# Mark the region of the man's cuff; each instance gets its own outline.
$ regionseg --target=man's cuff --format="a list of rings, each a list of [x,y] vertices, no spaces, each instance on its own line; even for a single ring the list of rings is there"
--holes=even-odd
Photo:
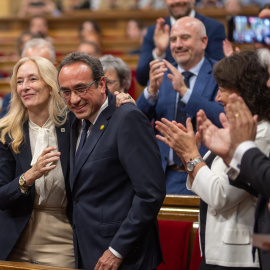
[[[151,95],[148,91],[148,87],[147,86],[144,90],[144,96],[147,101],[152,105],[155,105],[159,95],[159,89],[155,95]]]
[[[187,104],[189,100],[192,93],[192,91],[188,88],[185,94],[182,98],[181,101],[185,104]]]
[[[166,53],[162,54],[161,56],[157,56],[156,52],[155,51],[155,47],[152,52],[153,59],[155,60],[159,59],[157,60],[161,60],[165,58],[166,57]]]
[[[237,148],[229,165],[231,166],[225,171],[231,180],[235,180],[238,176],[240,172],[240,168],[242,159],[245,153],[249,150],[257,147],[254,141],[246,141],[242,143],[237,147]]]
[[[115,256],[119,259],[123,260],[124,257],[110,246],[109,249],[113,254]]]

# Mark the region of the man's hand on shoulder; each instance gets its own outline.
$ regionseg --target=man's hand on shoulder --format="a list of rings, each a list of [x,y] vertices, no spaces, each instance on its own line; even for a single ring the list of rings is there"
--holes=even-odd
[[[112,270],[117,270],[121,264],[122,262],[122,260],[118,258],[109,250],[109,249],[105,251],[102,256],[98,261],[96,265],[94,270],[101,270],[105,269]]]

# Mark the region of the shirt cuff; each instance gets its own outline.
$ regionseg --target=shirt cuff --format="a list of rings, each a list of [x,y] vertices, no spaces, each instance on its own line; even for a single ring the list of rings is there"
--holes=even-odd
[[[20,187],[21,193],[26,194],[28,194],[29,190],[30,189],[24,190]]]
[[[155,95],[151,95],[148,91],[148,90],[147,86],[144,90],[144,96],[147,101],[152,105],[155,105],[159,95],[159,89]]]
[[[246,141],[242,143],[237,147],[237,148],[229,165],[230,165],[229,168],[227,168],[226,172],[228,176],[231,180],[235,180],[238,176],[240,172],[240,168],[242,159],[244,154],[249,150],[257,147],[254,141]]]
[[[115,256],[119,259],[123,260],[123,256],[120,254],[110,246],[109,249],[113,254]]]
[[[164,59],[166,57],[166,53],[162,54],[159,58],[157,55],[155,51],[155,47],[152,52],[152,55],[155,60],[157,59],[160,60]]]
[[[181,99],[182,102],[186,104],[187,104],[189,100],[192,93],[192,91],[188,88],[185,94]]]

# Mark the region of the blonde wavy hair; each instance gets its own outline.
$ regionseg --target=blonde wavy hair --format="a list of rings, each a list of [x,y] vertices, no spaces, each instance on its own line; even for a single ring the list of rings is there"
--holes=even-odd
[[[49,117],[57,127],[63,125],[66,120],[67,116],[67,107],[64,101],[58,93],[57,78],[57,71],[54,65],[48,60],[44,58],[37,56],[32,57],[25,57],[17,62],[13,69],[13,74],[10,81],[11,89],[11,95],[10,108],[8,113],[5,117],[0,120],[0,132],[1,130],[0,141],[5,145],[8,136],[11,140],[11,147],[15,153],[19,153],[19,148],[22,143],[24,139],[23,130],[23,125],[28,119],[28,111],[22,102],[17,92],[17,73],[19,68],[26,62],[31,61],[35,63],[39,71],[41,77],[44,81],[51,89],[51,93],[48,108],[49,113]]]

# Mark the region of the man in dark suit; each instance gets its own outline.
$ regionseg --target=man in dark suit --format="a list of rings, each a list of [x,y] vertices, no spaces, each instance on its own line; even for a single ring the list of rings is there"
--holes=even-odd
[[[196,129],[196,114],[198,110],[203,108],[214,123],[219,125],[219,113],[223,111],[223,107],[214,101],[219,87],[213,77],[212,70],[215,61],[204,57],[205,49],[207,45],[207,38],[205,28],[201,21],[195,18],[185,17],[176,21],[170,33],[171,46],[171,51],[176,63],[172,64],[165,60],[161,61],[155,60],[150,63],[150,78],[149,85],[140,96],[137,101],[137,105],[147,116],[150,120],[159,120],[163,117],[171,121],[175,120],[184,124],[188,116],[192,119],[194,130]],[[167,193],[172,194],[192,194],[186,187],[186,180],[187,174],[184,167],[180,163],[173,151],[164,143],[158,140],[158,144],[160,149],[163,169],[166,175],[166,185]],[[200,150],[202,156],[207,151],[203,145]],[[181,112],[181,116],[179,120],[179,109]],[[192,75],[188,81],[188,74]]]
[[[255,215],[254,233],[266,234],[270,234],[270,215],[268,207],[270,196],[270,165],[269,158],[264,155],[258,148],[254,142],[256,132],[257,120],[254,118],[241,98],[234,95],[230,99],[230,105],[227,111],[227,117],[230,124],[231,152],[228,156],[232,157],[229,163],[230,166],[227,172],[231,180],[231,184],[244,189],[253,194],[258,196],[258,198]],[[269,269],[270,261],[270,251],[259,248],[259,257],[261,269]],[[270,54],[268,51],[268,59],[270,59]],[[270,81],[266,84],[270,87]],[[253,251],[255,254],[255,249]]]
[[[73,198],[74,213],[73,218],[75,256],[77,267],[87,269],[129,269],[156,269],[162,260],[162,256],[159,239],[157,222],[156,218],[165,196],[165,180],[161,165],[159,152],[152,129],[148,120],[134,104],[126,104],[116,109],[114,96],[108,91],[104,74],[100,61],[84,53],[75,52],[66,56],[60,65],[58,76],[59,92],[64,98],[69,108],[77,117],[72,126],[71,139],[70,170],[70,182]]]
[[[222,41],[226,38],[225,31],[223,24],[215,20],[195,12],[194,8],[195,0],[166,0],[166,3],[171,17],[157,19],[156,25],[149,26],[146,34],[144,37],[139,60],[136,72],[137,81],[142,85],[146,85],[149,78],[149,63],[155,59],[167,59],[170,63],[175,62],[170,50],[169,39],[169,33],[176,20],[182,17],[187,16],[194,17],[202,21],[206,28],[207,35],[209,40],[205,52],[205,57],[220,61],[224,56],[222,46]]]

